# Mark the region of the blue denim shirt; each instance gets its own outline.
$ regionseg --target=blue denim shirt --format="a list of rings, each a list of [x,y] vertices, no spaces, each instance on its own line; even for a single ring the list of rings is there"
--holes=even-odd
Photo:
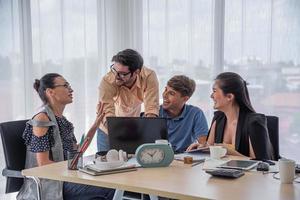
[[[181,152],[185,151],[188,146],[197,140],[200,136],[208,134],[208,127],[206,118],[203,112],[200,108],[190,105],[186,104],[183,109],[182,113],[178,117],[172,118],[168,115],[166,111],[160,106],[159,116],[167,118],[168,134],[168,139],[171,144],[175,152]]]

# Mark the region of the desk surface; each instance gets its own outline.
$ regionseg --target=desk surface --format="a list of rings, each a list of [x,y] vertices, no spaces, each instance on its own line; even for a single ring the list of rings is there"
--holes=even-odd
[[[162,168],[140,168],[136,171],[109,175],[97,176],[93,176],[77,171],[68,170],[66,161],[61,162],[39,167],[23,170],[22,174],[26,176],[33,176],[41,178],[79,183],[118,189],[123,190],[156,195],[171,198],[188,200],[199,199],[220,199],[227,200],[241,199],[245,200],[250,199],[273,199],[271,200],[282,199],[288,200],[295,199],[300,199],[300,183],[288,184],[280,184],[280,181],[272,178],[272,174],[263,175],[261,172],[248,172],[240,178],[234,180],[212,177],[204,172],[201,165],[193,167],[186,165],[179,161],[174,161],[170,167]]]

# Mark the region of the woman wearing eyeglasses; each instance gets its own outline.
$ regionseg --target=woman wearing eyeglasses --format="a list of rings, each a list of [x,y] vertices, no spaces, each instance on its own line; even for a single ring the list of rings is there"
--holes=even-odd
[[[273,155],[273,150],[269,138],[265,115],[256,113],[251,104],[246,81],[238,74],[231,72],[225,72],[218,75],[215,80],[211,97],[214,102],[214,109],[218,110],[214,115],[208,137],[207,144],[210,145],[221,145],[227,149],[227,153],[231,155],[244,156],[260,159],[272,159]],[[201,147],[197,144],[193,144],[187,149],[189,150],[194,148]]]
[[[45,74],[40,80],[35,80],[34,88],[38,93],[44,105],[41,111],[34,115],[32,119],[27,122],[23,135],[27,147],[26,160],[26,168],[29,168],[46,165],[55,162],[63,161],[67,159],[67,151],[76,150],[78,146],[74,134],[74,129],[73,124],[64,117],[64,110],[66,105],[72,103],[73,99],[73,91],[69,84],[61,75],[54,73]],[[114,190],[110,189],[72,183],[41,179],[41,200],[76,199],[86,200],[91,199],[112,199],[114,194]],[[16,199],[37,199],[36,185],[34,181],[30,179],[25,179],[22,187]],[[100,105],[96,119],[87,134],[91,141],[103,117],[103,106]]]

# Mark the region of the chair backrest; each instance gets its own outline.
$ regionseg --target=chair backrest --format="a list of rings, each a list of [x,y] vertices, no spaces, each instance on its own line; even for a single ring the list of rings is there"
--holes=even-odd
[[[269,134],[269,136],[271,143],[273,147],[274,153],[274,159],[277,160],[280,158],[279,149],[279,118],[275,116],[266,116],[267,120],[267,126]]]
[[[0,130],[3,148],[6,166],[6,169],[3,170],[3,175],[5,175],[4,171],[7,170],[11,170],[20,171],[25,168],[26,150],[26,146],[22,137],[23,132],[25,128],[27,120],[22,120],[18,121],[14,121],[2,123],[0,125]],[[23,183],[23,178],[19,178],[11,177],[7,176],[6,189],[6,193],[9,193],[19,191]]]

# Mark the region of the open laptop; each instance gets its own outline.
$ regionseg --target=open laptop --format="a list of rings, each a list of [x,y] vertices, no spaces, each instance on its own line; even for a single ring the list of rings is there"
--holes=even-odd
[[[145,143],[154,143],[158,139],[168,139],[167,125],[167,121],[165,118],[139,117],[107,117],[108,132],[109,144],[111,149],[122,150],[130,154],[134,154],[138,146]]]

